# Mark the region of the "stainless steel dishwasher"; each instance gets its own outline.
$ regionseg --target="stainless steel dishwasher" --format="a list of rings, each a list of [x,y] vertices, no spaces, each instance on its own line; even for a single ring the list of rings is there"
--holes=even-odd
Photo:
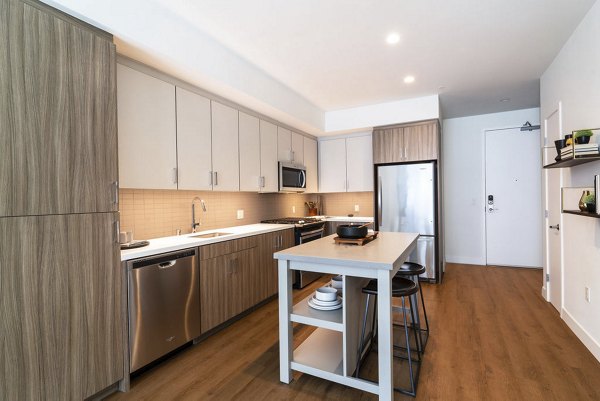
[[[130,372],[133,372],[200,335],[200,316],[199,271],[195,248],[159,255],[146,258],[133,260],[127,263],[128,277],[129,339],[130,363]]]

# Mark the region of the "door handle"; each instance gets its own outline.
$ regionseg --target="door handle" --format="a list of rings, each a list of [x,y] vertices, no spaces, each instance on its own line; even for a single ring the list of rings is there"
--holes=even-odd
[[[559,224],[555,224],[557,225],[552,226],[554,225],[550,225],[549,228],[552,229],[556,229],[558,232],[560,229],[560,228]]]
[[[177,262],[176,260],[174,260],[170,261],[161,263],[158,264],[159,269],[166,269],[174,266]]]
[[[382,181],[381,176],[378,176],[378,193],[377,197],[378,209],[378,226],[381,227],[382,223]]]

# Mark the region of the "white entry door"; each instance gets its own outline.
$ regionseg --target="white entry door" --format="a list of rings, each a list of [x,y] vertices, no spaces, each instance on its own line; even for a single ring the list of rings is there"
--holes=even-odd
[[[531,267],[542,267],[542,226],[541,177],[540,130],[522,131],[518,128],[513,129],[493,130],[486,131],[486,252],[488,265]]]

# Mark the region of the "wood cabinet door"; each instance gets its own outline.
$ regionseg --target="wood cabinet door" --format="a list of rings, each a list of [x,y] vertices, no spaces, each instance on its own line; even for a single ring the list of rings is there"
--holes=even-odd
[[[291,135],[291,161],[296,164],[305,165],[304,158],[304,136],[298,133],[292,132]]]
[[[116,60],[115,47],[110,39],[22,2],[4,0],[0,9],[0,84],[2,94],[0,100],[0,216],[11,216],[102,212],[117,211],[117,137],[115,64]]]
[[[277,126],[266,121],[260,120],[260,146],[261,168],[262,185],[261,192],[278,192],[278,156],[277,145],[278,141]]]
[[[200,261],[201,323],[201,332],[204,333],[224,322],[234,315],[235,309],[233,303],[236,289],[241,290],[237,285],[234,275],[234,268],[232,262],[231,254],[228,254],[213,258]]]
[[[320,192],[346,192],[347,183],[346,176],[346,139],[340,137],[339,139],[325,140],[320,141],[318,150],[319,156],[319,188]]]
[[[260,273],[259,287],[261,296],[261,301],[277,293],[278,289],[277,276],[277,260],[273,259],[273,254],[279,250],[279,238],[282,233],[278,231],[276,232],[268,233],[261,235],[259,241],[260,265],[259,269]]]
[[[121,187],[128,188],[151,189],[177,189],[176,131],[175,86],[119,63],[117,67],[118,91],[119,159],[119,174]]]
[[[117,213],[112,213],[83,214],[0,218],[0,307],[0,331],[2,335],[2,363],[0,363],[1,391],[4,399],[84,399],[124,378],[123,350],[124,320],[122,290],[124,276],[119,262],[120,254],[116,233]]]
[[[259,119],[239,111],[239,157],[240,191],[252,191],[256,192],[260,191],[262,182],[261,178],[261,159],[260,126]]]
[[[213,190],[218,191],[240,191],[240,180],[239,161],[238,110],[232,108],[216,102],[212,101],[212,148],[213,162],[212,160],[214,178],[213,181]]]
[[[372,138],[373,156],[373,164],[388,163],[393,163],[405,161],[404,154],[404,128],[399,127],[382,130],[374,130]]]
[[[306,168],[306,192],[311,193],[318,193],[318,150],[317,141],[303,136],[304,140],[304,164]]]
[[[264,283],[259,258],[259,248],[255,247],[232,254],[232,261],[234,268],[235,281],[239,284],[240,292],[235,299],[235,315],[236,315],[248,309],[262,301],[264,298]]]
[[[347,192],[373,191],[373,180],[374,172],[372,156],[372,139],[370,134],[365,136],[351,137],[346,139],[347,180],[348,184],[347,188]]]
[[[278,161],[291,162],[292,140],[291,131],[287,129],[278,126]]]
[[[438,135],[437,122],[429,122],[412,126],[404,127],[404,149],[405,161],[414,161],[437,160],[438,156]]]
[[[210,100],[193,92],[177,87],[176,92],[176,116],[177,124],[176,128],[177,146],[177,189],[194,190],[212,190],[212,150],[211,127],[211,109]]]

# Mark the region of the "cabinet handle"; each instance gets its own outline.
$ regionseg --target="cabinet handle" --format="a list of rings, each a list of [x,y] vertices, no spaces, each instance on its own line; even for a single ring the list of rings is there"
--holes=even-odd
[[[261,187],[264,188],[265,186],[265,178],[263,175],[261,178]]]
[[[290,152],[290,158],[293,163],[295,158],[295,153],[292,149]]]
[[[119,244],[119,240],[120,224],[119,220],[115,220],[113,223],[114,228],[113,235],[113,239],[116,244]]]
[[[177,168],[173,168],[172,170],[173,178],[173,183],[176,184],[178,183],[178,170]]]
[[[119,190],[118,181],[114,181],[113,184],[114,197],[113,202],[116,205],[118,205],[119,201]]]
[[[407,148],[405,145],[404,150],[404,160],[407,160]]]
[[[209,172],[209,185],[212,186],[213,184],[213,171],[209,171],[208,174]]]
[[[215,171],[214,174],[214,185],[217,186],[218,186],[218,172]]]

